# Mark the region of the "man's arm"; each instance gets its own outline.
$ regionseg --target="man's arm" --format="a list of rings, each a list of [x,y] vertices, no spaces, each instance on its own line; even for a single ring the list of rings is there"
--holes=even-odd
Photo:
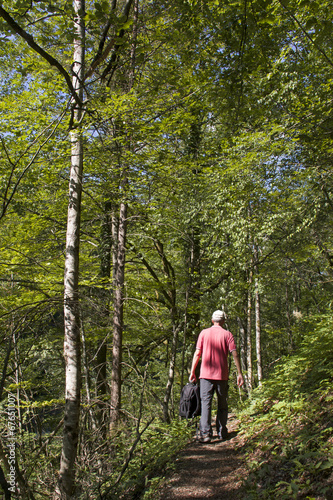
[[[240,360],[238,355],[237,350],[233,350],[232,353],[236,367],[238,372],[237,380],[237,384],[240,388],[244,383],[244,381],[241,368]]]
[[[200,349],[196,349],[195,353],[194,353],[191,370],[190,376],[189,378],[190,382],[192,381],[196,381],[196,379],[195,370],[200,359],[201,355],[201,351]]]

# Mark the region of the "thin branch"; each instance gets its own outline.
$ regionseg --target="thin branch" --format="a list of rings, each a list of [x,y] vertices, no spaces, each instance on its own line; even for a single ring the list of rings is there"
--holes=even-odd
[[[69,90],[73,98],[80,108],[82,108],[82,104],[73,86],[71,78],[69,74],[61,64],[52,56],[48,53],[34,41],[33,36],[24,30],[10,15],[0,4],[0,15],[7,23],[11,27],[13,31],[26,41],[29,46],[36,52],[44,58],[51,66],[55,66],[65,79]]]
[[[137,436],[130,449],[126,459],[120,472],[114,484],[109,487],[104,494],[102,498],[106,498],[108,494],[121,480],[123,476],[126,471],[131,460],[136,447],[140,440],[143,434],[155,419],[155,416],[150,419],[146,424],[142,431],[140,433],[139,429],[141,421],[143,406],[143,399],[144,391],[146,383],[147,375],[148,361],[145,368],[142,386],[142,389],[140,399],[140,403],[139,416],[136,427],[136,432]]]
[[[324,57],[329,64],[329,65],[333,67],[333,63],[331,59],[327,56],[326,52],[320,47],[307,31],[305,30],[300,22],[292,12],[285,6],[281,0],[279,0],[279,2],[283,8],[287,11],[290,16],[299,27],[304,34],[313,45]]]
[[[12,350],[12,335],[9,339],[9,344],[7,350],[7,352],[5,358],[4,363],[1,380],[0,385],[0,402],[2,399],[2,395],[6,378],[7,374],[7,369],[11,352]]]
[[[111,80],[113,73],[115,69],[114,64],[116,62],[118,54],[118,50],[123,45],[118,43],[115,46],[114,53],[113,53],[109,62],[107,66],[102,75],[102,79],[105,79],[109,72],[110,72],[112,68],[113,70],[109,79],[109,81]],[[125,5],[123,11],[123,15],[126,21],[127,21],[131,7],[133,3],[133,0],[128,0]],[[118,39],[121,41],[125,33],[125,29],[121,29],[119,35]]]
[[[29,22],[28,25],[29,26],[33,26],[40,22],[44,21],[50,18],[55,17],[62,16],[62,13],[60,12],[57,13],[49,14],[42,17]]]
[[[41,454],[46,447],[52,440],[61,427],[64,421],[64,419],[63,417],[57,425],[55,429],[44,442],[40,447],[36,454],[33,457],[32,462],[36,463],[35,462],[35,461],[40,454]],[[31,472],[32,474],[32,469]],[[30,475],[29,473],[29,475],[28,478]]]
[[[161,292],[166,299],[169,304],[172,305],[172,303],[171,299],[169,295],[162,285],[157,275],[146,259],[139,253],[137,255],[140,260],[142,263],[146,268],[154,279],[161,287]],[[165,301],[161,299],[160,298],[160,302],[166,305]]]
[[[52,137],[59,126],[64,115],[65,115],[65,111],[54,122],[45,129],[43,131],[38,137],[29,147],[24,154],[28,153],[27,152],[37,140],[44,132],[46,130],[51,127],[54,123],[56,121],[56,125],[55,126],[50,133],[38,148],[31,160],[19,176],[13,188],[9,198],[6,198],[9,190],[10,184],[15,168],[14,165],[10,175],[5,192],[4,200],[3,203],[2,212],[0,215],[0,221],[4,216],[8,207],[14,196],[17,190],[19,185],[26,173],[32,165],[37,157],[44,146],[50,139]],[[23,154],[16,163],[17,166],[18,161],[24,156]],[[10,163],[12,166],[12,163],[8,157]],[[6,150],[6,154],[8,158],[7,152]]]
[[[105,50],[103,50],[109,30],[111,26],[112,22],[112,16],[117,4],[117,0],[113,0],[111,8],[111,13],[108,21],[103,31],[102,35],[96,55],[91,63],[89,68],[86,72],[85,76],[85,80],[91,76],[97,67],[99,65],[105,60],[113,46],[114,46],[115,38],[112,39],[107,46]]]

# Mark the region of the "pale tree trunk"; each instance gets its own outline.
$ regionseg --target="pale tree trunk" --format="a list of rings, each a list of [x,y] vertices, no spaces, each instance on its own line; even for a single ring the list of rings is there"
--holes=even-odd
[[[169,422],[170,419],[169,414],[169,404],[173,385],[177,352],[178,338],[180,326],[177,326],[176,290],[175,285],[175,273],[173,268],[166,256],[164,250],[163,243],[157,239],[154,242],[155,247],[161,259],[163,269],[166,279],[166,286],[163,291],[163,295],[165,300],[165,304],[169,309],[171,317],[172,329],[172,344],[169,365],[169,370],[168,379],[162,404],[164,421]],[[153,270],[148,266],[150,271],[156,280],[159,281]],[[166,365],[168,360],[168,353],[166,359]]]
[[[182,388],[184,385],[185,362],[186,340],[187,342],[187,331],[188,313],[188,309],[189,291],[190,285],[189,285],[186,290],[185,295],[185,306],[184,319],[183,340],[182,346],[181,367],[181,380],[180,387]]]
[[[74,127],[71,131],[71,162],[66,243],[66,251],[64,285],[64,325],[65,329],[64,350],[66,377],[65,395],[66,399],[64,421],[63,442],[60,465],[59,480],[59,489],[56,493],[63,499],[74,498],[74,463],[76,458],[79,429],[81,370],[80,361],[80,320],[78,291],[79,265],[80,219],[81,205],[82,182],[83,160],[83,146],[80,126],[79,125],[83,111],[81,106],[73,101],[73,121]],[[73,85],[81,103],[83,99],[83,89],[82,84],[84,73],[84,41],[85,37],[84,14],[84,1],[74,0],[75,17],[74,22],[75,29],[73,75]]]
[[[258,289],[258,281],[256,278],[255,283],[255,316],[256,348],[257,367],[258,385],[261,386],[262,382],[262,370],[261,347],[261,332],[260,309],[260,295]]]
[[[261,345],[261,327],[260,306],[260,302],[259,283],[258,278],[259,274],[258,257],[258,249],[256,245],[254,245],[255,269],[256,276],[255,281],[255,319],[256,341],[256,347],[257,367],[258,385],[261,386],[262,384],[262,366]]]
[[[293,343],[292,324],[290,310],[289,290],[288,285],[289,287],[288,270],[288,261],[286,258],[286,264],[285,285],[285,296],[286,308],[287,324],[288,332],[289,344],[288,349],[289,347],[289,352],[293,352]],[[295,297],[293,297],[294,302],[295,301]]]
[[[258,385],[261,386],[262,384],[262,368],[261,345],[261,332],[260,309],[260,295],[258,289],[258,281],[256,278],[255,283],[255,307],[256,329],[256,347],[257,367]]]
[[[244,326],[243,322],[240,317],[237,317],[237,319],[239,330],[239,341],[240,359],[242,371],[245,374],[247,371],[247,362],[246,341],[246,335]]]
[[[188,270],[185,297],[184,332],[183,337],[181,376],[181,388],[184,384],[184,374],[187,367],[185,356],[187,340],[187,331],[194,332],[198,328],[200,317],[197,307],[200,301],[200,281],[201,277],[200,262],[200,240],[197,228],[191,227],[187,233],[187,237],[190,241],[189,247],[184,249],[188,255],[186,261],[186,266]]]
[[[163,403],[163,420],[168,423],[170,422],[169,407],[170,398],[174,380],[174,376],[176,363],[176,359],[178,340],[179,327],[175,326],[175,320],[173,317],[173,334],[171,352],[170,360],[169,365],[169,370],[168,379],[166,387],[165,392]]]
[[[179,330],[181,326],[177,326],[176,290],[175,285],[175,273],[173,268],[166,256],[164,250],[163,243],[156,239],[154,242],[155,247],[158,252],[162,262],[163,269],[167,282],[167,286],[164,295],[167,300],[166,303],[170,306],[170,310],[172,327],[172,344],[169,365],[169,370],[168,379],[165,391],[164,399],[162,404],[163,410],[163,417],[164,421],[168,422],[170,421],[169,410],[169,405],[174,379]]]
[[[246,341],[247,347],[247,384],[248,392],[250,393],[252,389],[253,372],[252,357],[252,340],[251,336],[252,322],[252,284],[253,274],[251,268],[249,272],[248,287],[248,293],[247,316],[247,343]]]
[[[102,339],[100,339],[97,346],[96,363],[95,369],[96,377],[96,392],[98,403],[98,407],[97,418],[99,422],[102,435],[106,434],[106,428],[108,420],[108,409],[109,405],[108,396],[107,369],[107,336],[105,333]],[[105,203],[104,213],[100,239],[100,274],[102,278],[109,280],[111,275],[112,230],[111,209],[111,203],[108,199]],[[101,323],[104,329],[109,329],[110,319],[110,307],[111,295],[109,290],[101,290],[98,294],[100,300],[102,304],[101,317]]]
[[[114,296],[113,303],[114,307],[113,324],[113,345],[112,362],[111,385],[111,396],[110,429],[119,421],[121,404],[121,374],[122,352],[123,316],[124,288],[125,262],[126,253],[125,248],[126,242],[127,220],[127,202],[120,202],[119,217],[114,213],[112,226],[113,238],[113,290]]]
[[[291,328],[291,318],[289,300],[288,280],[288,278],[286,275],[285,286],[285,295],[286,311],[287,323],[287,327],[289,342],[289,350],[291,350],[291,341],[292,337]]]

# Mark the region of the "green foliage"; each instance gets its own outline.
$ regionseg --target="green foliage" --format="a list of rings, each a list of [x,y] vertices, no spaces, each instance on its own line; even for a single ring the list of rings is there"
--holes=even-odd
[[[263,363],[266,378],[280,358],[278,367],[251,399],[247,426],[254,446],[263,438],[264,463],[253,464],[253,496],[289,497],[321,492],[316,480],[326,475],[331,468],[330,373],[332,366],[331,321],[327,316],[332,302],[332,88],[331,5],[327,2],[210,1],[140,2],[138,24],[132,15],[125,21],[120,8],[110,15],[110,1],[87,2],[87,69],[92,60],[108,21],[111,25],[103,46],[112,48],[94,74],[85,83],[88,110],[83,127],[85,150],[80,258],[81,321],[84,337],[82,415],[77,474],[88,492],[114,485],[137,435],[132,421],[137,421],[139,400],[142,396],[144,423],[153,415],[160,417],[168,374],[173,327],[179,331],[170,415],[176,416],[181,383],[186,379],[198,331],[209,323],[211,310],[225,305],[230,329],[239,340],[239,319],[246,327],[246,300],[253,289],[249,283],[254,243],[259,251],[258,285],[260,289]],[[20,464],[37,497],[53,493],[61,439],[58,433],[50,444],[47,440],[60,422],[63,396],[62,317],[63,272],[69,161],[68,126],[69,120],[68,95],[62,78],[1,21],[0,68],[1,74],[0,231],[0,365],[4,367],[4,388],[19,393],[21,414]],[[97,388],[97,359],[103,340],[107,347],[106,370],[108,383],[112,359],[112,238],[109,221],[120,200],[129,204],[123,334],[123,426],[110,442],[99,412],[108,416],[109,389],[100,397]],[[138,493],[150,498],[159,482],[154,477],[185,442],[189,431],[176,422],[169,427],[155,420],[141,438],[116,492],[119,497]],[[71,1],[35,2],[7,0],[4,5],[38,43],[70,70],[73,35]],[[111,80],[99,78],[112,53],[115,41],[122,49],[117,55]],[[234,387],[229,391],[234,404],[239,397]],[[268,474],[274,472],[276,483],[268,484]],[[121,183],[124,170],[127,177],[126,190]],[[302,344],[296,355],[288,354]],[[262,489],[256,490],[257,477]]]
[[[251,399],[241,414],[243,434],[247,442],[246,446],[250,471],[245,487],[248,493],[245,498],[251,499],[262,498],[297,498],[301,495],[308,498],[324,495],[331,491],[332,485],[326,480],[333,468],[332,415],[333,396],[332,391],[333,356],[332,331],[333,321],[331,316],[319,318],[312,318],[311,328],[307,333],[298,352],[282,360],[262,386],[253,392]]]
[[[85,459],[81,461],[79,474],[80,478],[81,492],[77,498],[85,498],[85,488],[89,488],[90,494],[97,496],[99,490],[105,499],[124,499],[145,498],[146,500],[154,498],[154,493],[163,479],[165,472],[172,467],[176,456],[192,437],[193,429],[189,428],[186,422],[174,421],[168,425],[164,424],[160,421],[155,420],[148,422],[142,421],[139,429],[128,423],[124,426],[120,425],[116,433],[101,448],[99,454],[95,455],[94,448],[89,446],[93,444],[88,437],[86,450],[88,454]],[[138,432],[142,433],[138,440]]]

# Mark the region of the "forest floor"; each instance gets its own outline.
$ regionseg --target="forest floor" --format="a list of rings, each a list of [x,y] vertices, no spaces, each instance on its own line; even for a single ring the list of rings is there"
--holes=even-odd
[[[244,498],[244,491],[242,484],[248,473],[243,448],[242,438],[238,434],[238,420],[230,414],[228,424],[229,436],[228,440],[218,439],[215,435],[210,443],[204,444],[197,441],[195,435],[192,442],[183,451],[175,463],[175,470],[167,474],[163,487],[159,491],[159,498],[165,500],[182,500],[194,498],[198,500],[203,499],[219,500],[223,499],[230,500],[240,500]]]

